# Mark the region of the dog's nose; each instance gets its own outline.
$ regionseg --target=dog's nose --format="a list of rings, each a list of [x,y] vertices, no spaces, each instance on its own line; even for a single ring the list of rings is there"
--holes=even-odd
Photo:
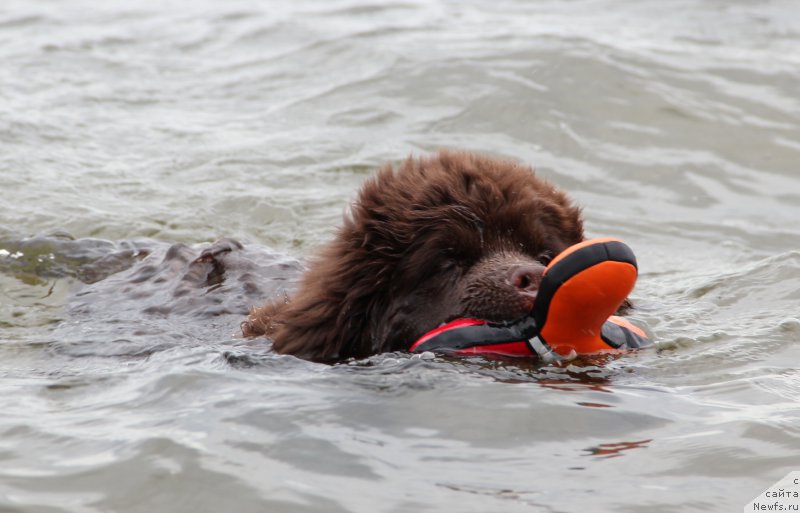
[[[521,291],[534,292],[538,290],[544,271],[544,267],[530,264],[525,264],[517,267],[512,270],[510,276],[510,284]]]

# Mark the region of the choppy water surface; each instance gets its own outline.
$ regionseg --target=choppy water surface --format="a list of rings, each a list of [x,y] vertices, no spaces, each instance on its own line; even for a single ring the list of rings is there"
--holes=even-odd
[[[278,511],[283,512],[736,511],[787,472],[800,469],[800,170],[800,11],[795,2],[635,2],[631,1],[531,2],[106,2],[10,0],[0,10],[0,512]],[[635,317],[656,335],[659,348],[616,360],[533,367],[480,360],[419,359],[400,354],[330,367],[272,355],[265,343],[234,338],[243,311],[266,294],[290,288],[303,259],[328,237],[360,183],[378,164],[444,146],[473,149],[524,159],[583,203],[590,234],[621,236],[637,251],[641,270]],[[245,245],[236,257],[240,280],[201,284],[202,260],[181,271],[218,237],[233,237]]]

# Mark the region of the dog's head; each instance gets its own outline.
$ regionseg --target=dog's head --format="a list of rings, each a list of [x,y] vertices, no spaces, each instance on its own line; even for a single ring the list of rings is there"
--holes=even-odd
[[[408,348],[420,335],[453,318],[468,317],[497,321],[518,319],[531,311],[545,264],[563,249],[584,239],[580,210],[572,205],[566,195],[535,175],[529,167],[510,161],[465,153],[441,152],[429,158],[407,160],[398,168],[384,167],[364,185],[336,237],[311,263],[294,298],[286,304],[273,304],[253,313],[244,328],[260,318],[277,351],[316,360],[328,361]]]

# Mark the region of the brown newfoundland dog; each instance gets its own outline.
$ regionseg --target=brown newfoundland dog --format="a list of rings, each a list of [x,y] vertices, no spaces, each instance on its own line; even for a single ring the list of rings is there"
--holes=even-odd
[[[443,151],[431,157],[405,160],[397,169],[388,164],[364,184],[342,227],[309,265],[293,298],[273,300],[253,311],[241,327],[245,336],[265,335],[272,339],[274,351],[316,361],[332,362],[351,357],[360,358],[382,352],[408,349],[422,334],[454,318],[466,317],[497,321],[520,319],[531,311],[544,267],[550,259],[567,247],[584,239],[581,213],[562,191],[535,175],[530,167],[511,161],[468,153]]]

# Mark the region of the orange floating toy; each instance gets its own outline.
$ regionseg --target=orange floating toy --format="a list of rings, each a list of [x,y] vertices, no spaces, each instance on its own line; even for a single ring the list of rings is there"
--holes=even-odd
[[[410,352],[429,351],[460,354],[494,354],[523,357],[586,354],[638,348],[652,344],[643,331],[624,319],[613,315],[634,287],[638,274],[635,256],[629,247],[619,240],[605,238],[585,241],[570,247],[556,257],[545,269],[531,316],[512,322],[495,323],[477,319],[457,319],[429,332],[412,345]]]

